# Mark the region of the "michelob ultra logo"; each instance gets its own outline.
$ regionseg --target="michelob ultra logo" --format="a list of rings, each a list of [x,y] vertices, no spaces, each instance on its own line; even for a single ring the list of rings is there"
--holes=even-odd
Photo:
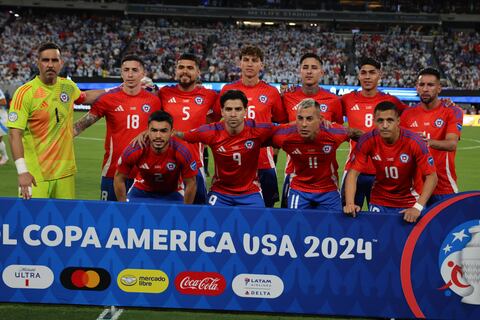
[[[61,272],[60,279],[63,286],[68,289],[75,290],[100,291],[104,290],[109,287],[111,281],[111,277],[107,270],[100,268],[71,267],[68,267]]]
[[[142,269],[123,269],[119,274],[117,278],[117,283],[120,289],[126,292],[149,293],[160,293],[164,291],[168,288],[169,282],[168,276],[164,272],[160,270]]]
[[[5,268],[2,274],[2,278],[4,282],[8,287],[12,288],[35,289],[45,289],[51,286],[54,280],[54,275],[51,269],[46,266],[38,265],[10,265]]]

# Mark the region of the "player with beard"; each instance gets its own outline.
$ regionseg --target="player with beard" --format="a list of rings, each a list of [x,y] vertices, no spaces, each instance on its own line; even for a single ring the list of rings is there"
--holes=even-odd
[[[197,172],[195,159],[190,152],[188,146],[177,138],[172,136],[173,132],[173,119],[169,114],[163,111],[155,111],[148,119],[148,144],[145,148],[128,146],[118,160],[118,165],[114,180],[115,193],[118,201],[161,202],[182,202],[190,205],[194,199],[196,191],[196,178]],[[127,193],[125,182],[133,168],[138,168],[138,173],[131,189]],[[185,184],[185,190],[182,189]]]
[[[343,124],[343,114],[342,105],[339,97],[323,89],[319,85],[320,81],[324,73],[322,66],[322,62],[319,56],[314,53],[305,53],[300,60],[300,68],[301,86],[297,86],[294,90],[285,91],[282,97],[283,103],[288,116],[289,121],[296,121],[297,115],[297,106],[303,99],[311,98],[318,102],[321,114],[323,119],[339,124]],[[281,206],[286,208],[291,175],[294,174],[293,165],[289,160],[288,156],[285,171],[285,177],[282,194]],[[336,159],[333,164],[336,172],[338,168]]]
[[[379,91],[378,87],[382,74],[380,62],[372,58],[366,57],[360,59],[359,66],[358,78],[362,91],[354,91],[341,97],[343,108],[343,113],[347,118],[348,126],[366,132],[371,131],[374,127],[374,112],[375,106],[381,102],[388,101],[395,104],[400,113],[409,106],[404,104],[397,98],[391,95]],[[365,199],[368,205],[370,201],[370,193],[375,176],[375,168],[370,159],[364,168],[357,180],[357,185],[355,197],[355,204],[362,207]],[[345,167],[343,179],[345,179],[347,171],[350,169],[355,148],[357,142],[350,140],[350,150]],[[344,186],[342,183],[342,194],[344,194]]]
[[[191,143],[201,142],[211,147],[215,165],[215,172],[208,198],[208,204],[215,206],[239,206],[266,207],[260,192],[257,170],[257,165],[262,144],[270,137],[275,127],[272,123],[259,123],[253,120],[244,118],[247,112],[248,102],[246,95],[240,90],[229,90],[220,97],[222,121],[205,125],[187,132],[176,132],[178,136]]]
[[[198,127],[207,123],[207,117],[213,110],[213,106],[217,98],[216,92],[198,85],[197,82],[200,76],[200,71],[198,61],[194,55],[185,53],[180,56],[177,61],[175,71],[175,78],[178,82],[178,85],[169,86],[165,86],[160,89],[159,94],[162,104],[162,109],[172,115],[174,122],[174,130],[185,132]],[[191,144],[191,151],[195,158],[198,165],[197,189],[194,204],[205,204],[207,195],[205,173],[203,165],[203,153],[204,145],[200,143]]]
[[[248,106],[246,112],[247,119],[251,119],[257,122],[274,122],[279,123],[286,122],[287,119],[278,90],[260,79],[260,74],[264,67],[264,54],[258,47],[250,46],[245,46],[240,53],[240,58],[241,80],[225,85],[222,89],[220,95],[230,90],[240,90],[245,94],[248,100]],[[275,166],[273,151],[272,147],[267,147],[261,149],[258,165],[258,173],[263,197],[266,207],[273,207],[275,203],[279,200],[278,185]],[[214,114],[216,119],[220,119],[221,115],[221,105],[218,99],[214,109]]]
[[[400,127],[400,119],[398,110],[392,102],[386,101],[380,103],[375,107],[374,116],[375,129],[363,135],[359,140],[352,160],[352,164],[345,181],[345,193],[346,203],[344,207],[344,213],[355,217],[361,207],[354,202],[355,193],[357,186],[357,178],[368,164],[368,159],[372,160],[375,170],[375,175],[369,210],[373,212],[403,214],[404,221],[412,223],[416,222],[436,186],[437,178],[434,161],[425,142],[415,133]],[[424,182],[423,190],[419,196],[415,188],[414,179],[417,175],[421,175]]]
[[[418,133],[424,138],[430,149],[436,165],[438,177],[438,183],[428,204],[430,205],[442,200],[458,192],[457,179],[455,168],[455,157],[457,145],[460,138],[463,121],[463,113],[461,109],[455,106],[440,100],[438,96],[442,89],[440,82],[440,74],[438,70],[431,68],[427,68],[419,71],[416,87],[417,93],[421,100],[419,104],[405,110],[401,117],[401,126]]]

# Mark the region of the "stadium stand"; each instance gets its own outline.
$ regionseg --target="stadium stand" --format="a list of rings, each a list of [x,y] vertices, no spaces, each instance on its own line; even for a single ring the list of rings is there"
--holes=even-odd
[[[435,53],[438,58],[439,63],[444,73],[454,85],[456,87],[473,90],[480,88],[480,34],[477,32],[447,32],[435,38]]]

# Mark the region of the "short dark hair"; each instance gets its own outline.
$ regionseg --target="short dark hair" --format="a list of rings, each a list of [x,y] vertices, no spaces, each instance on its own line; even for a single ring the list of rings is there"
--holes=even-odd
[[[148,124],[149,124],[153,121],[161,122],[165,122],[164,121],[170,124],[171,128],[173,128],[173,117],[168,113],[162,110],[158,110],[160,111],[156,111],[151,114],[148,119]]]
[[[262,50],[258,47],[254,46],[246,46],[241,49],[240,55],[240,59],[242,59],[242,57],[248,55],[258,57],[263,63],[264,58],[264,54]]]
[[[388,101],[384,101],[377,104],[374,111],[374,113],[375,115],[377,111],[386,111],[391,110],[395,111],[395,112],[397,116],[399,115],[399,111],[397,107],[393,102]]]
[[[242,91],[238,90],[227,90],[220,98],[221,107],[223,110],[226,101],[229,100],[241,100],[244,107],[246,109],[248,105],[248,100],[246,96]]]
[[[300,60],[300,65],[302,64],[305,59],[309,58],[313,58],[317,60],[320,64],[321,65],[323,65],[323,63],[319,56],[316,54],[311,52],[303,55]]]
[[[180,55],[180,56],[177,60],[177,61],[182,60],[187,60],[194,61],[197,67],[199,66],[199,62],[197,57],[193,54],[188,53],[184,53]]]
[[[138,56],[133,54],[128,54],[124,56],[121,61],[121,65],[123,65],[124,62],[129,61],[135,61],[139,63],[142,67],[142,68],[146,68],[145,67],[144,61]]]
[[[46,50],[55,49],[59,51],[61,54],[61,50],[60,48],[56,43],[52,42],[45,42],[40,45],[37,51],[38,55],[40,56],[41,53]]]
[[[361,57],[358,64],[359,69],[360,69],[365,65],[371,65],[380,70],[381,68],[381,63],[377,60],[375,58],[369,57]]]
[[[423,69],[418,73],[417,80],[420,76],[425,75],[432,75],[436,77],[439,81],[441,78],[440,71],[432,67],[428,67]]]

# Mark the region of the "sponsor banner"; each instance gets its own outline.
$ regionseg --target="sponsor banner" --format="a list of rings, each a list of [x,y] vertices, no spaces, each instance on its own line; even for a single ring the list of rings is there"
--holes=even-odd
[[[465,114],[463,117],[463,126],[476,126],[476,127],[480,126],[480,115],[471,115]]]
[[[0,285],[0,302],[59,303],[224,310],[258,312],[296,313],[393,318],[422,317],[444,319],[480,319],[480,191],[457,195],[431,208],[416,226],[405,224],[400,215],[363,212],[355,220],[338,212],[322,212],[311,210],[224,208],[197,206],[34,199],[28,201],[0,197],[0,270],[2,274]]]

